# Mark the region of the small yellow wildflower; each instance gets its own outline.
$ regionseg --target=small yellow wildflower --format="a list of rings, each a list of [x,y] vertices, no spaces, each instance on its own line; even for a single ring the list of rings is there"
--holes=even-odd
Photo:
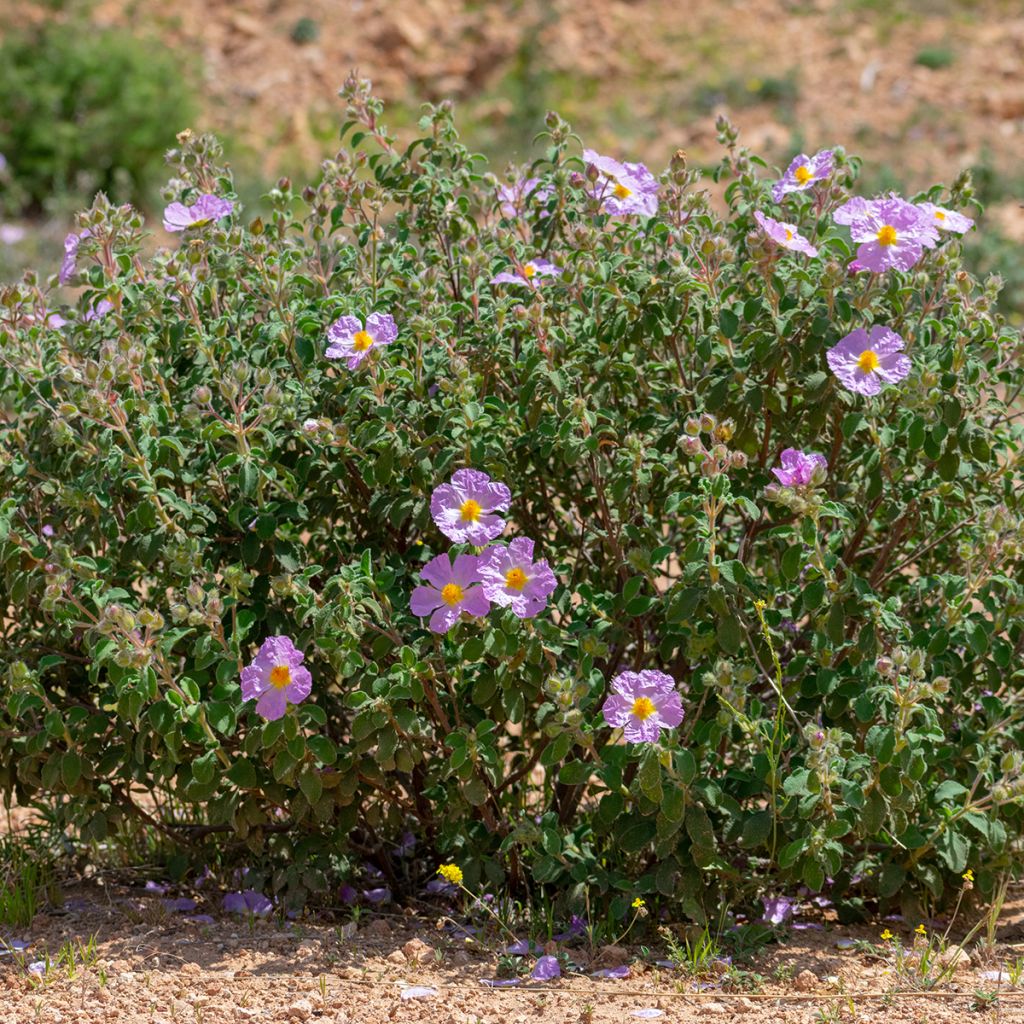
[[[887,928],[883,930],[880,936],[882,940],[887,942],[892,940],[894,937],[893,933]]]
[[[969,869],[963,873],[962,878],[965,882],[969,882],[970,883],[974,882],[974,878],[973,871]]]
[[[642,897],[637,897],[632,903],[632,907],[637,910],[642,909],[645,905],[645,901]]]
[[[922,922],[916,927],[915,931],[917,935],[926,936],[926,929]]]
[[[463,873],[460,867],[454,864],[447,864],[441,866],[437,869],[437,873],[450,883],[461,886],[463,882]]]

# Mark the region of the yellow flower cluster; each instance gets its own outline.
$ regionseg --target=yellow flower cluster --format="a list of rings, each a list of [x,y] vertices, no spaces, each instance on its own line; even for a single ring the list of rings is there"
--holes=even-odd
[[[437,873],[450,883],[461,886],[463,882],[463,873],[460,867],[454,864],[447,864],[441,866],[437,869]]]

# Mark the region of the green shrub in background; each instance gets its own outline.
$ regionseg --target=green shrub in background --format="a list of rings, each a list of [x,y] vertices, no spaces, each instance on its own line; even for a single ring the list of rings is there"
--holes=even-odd
[[[786,198],[785,216],[818,246],[817,258],[767,248],[753,212],[775,211],[761,166],[722,125],[727,216],[715,215],[680,153],[662,179],[658,216],[616,219],[601,211],[568,127],[553,115],[519,211],[503,207],[483,161],[460,146],[447,104],[429,111],[412,146],[398,150],[363,83],[349,82],[348,147],[324,165],[320,183],[301,192],[280,181],[265,220],[230,219],[189,227],[178,250],[141,263],[142,218],[101,198],[80,219],[79,265],[89,286],[64,328],[44,327],[46,294],[32,278],[1,296],[0,575],[5,683],[0,710],[0,788],[24,801],[64,792],[61,814],[86,838],[105,837],[151,791],[163,828],[188,840],[240,839],[249,851],[250,882],[301,898],[353,859],[374,862],[397,890],[423,884],[441,857],[463,866],[468,885],[510,886],[578,910],[586,892],[621,914],[638,894],[698,921],[765,891],[826,890],[847,919],[891,902],[942,901],[970,866],[983,893],[1012,865],[1022,797],[1020,423],[1009,406],[1024,384],[1020,339],[992,310],[998,282],[977,283],[961,266],[959,239],[948,235],[908,272],[850,274],[850,234],[830,217],[855,184],[857,164],[840,156],[830,182]],[[409,608],[423,565],[452,546],[431,520],[430,494],[466,466],[510,487],[510,534],[530,536],[559,579],[547,609],[527,621],[499,608],[437,636]],[[673,677],[686,717],[652,743],[623,743],[601,714],[617,674],[650,668]],[[872,398],[847,390],[830,371],[825,353],[853,329],[888,324],[905,339],[911,375]],[[240,675],[266,637],[291,636],[313,677],[310,697],[266,723],[241,696]],[[330,324],[377,311],[395,317],[399,337],[353,369],[325,358]],[[212,139],[183,135],[169,199],[232,191]],[[828,466],[805,487],[780,487],[771,472],[788,447],[824,454]],[[541,257],[562,269],[516,285],[491,282]],[[414,835],[418,857],[396,861],[390,852],[406,832]],[[946,204],[963,205],[971,188],[961,180]]]
[[[169,52],[164,46],[119,29],[101,29],[74,19],[67,21],[50,20],[6,33],[0,45],[0,150],[9,161],[15,198],[38,208],[60,194],[91,195],[99,188],[125,199],[147,200],[170,134],[189,124],[194,114],[189,61]]]

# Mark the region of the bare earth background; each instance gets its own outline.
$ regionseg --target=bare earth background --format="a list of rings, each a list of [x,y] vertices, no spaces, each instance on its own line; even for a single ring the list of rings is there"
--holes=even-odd
[[[748,145],[782,163],[795,151],[839,144],[864,156],[867,187],[911,189],[950,179],[971,166],[993,200],[980,227],[1018,244],[1024,240],[1019,198],[1024,192],[1024,10],[1019,0],[554,0],[449,0],[176,0],[171,4],[125,0],[99,0],[93,15],[98,24],[126,24],[183,54],[183,73],[199,76],[204,103],[203,127],[223,132],[241,170],[263,181],[283,172],[309,174],[333,148],[340,111],[335,92],[351,66],[372,79],[390,106],[388,124],[409,134],[422,101],[454,97],[471,145],[497,158],[525,161],[546,109],[559,109],[593,147],[660,167],[681,146],[699,163],[716,160],[714,116],[728,111]],[[842,928],[820,915],[824,930],[794,932],[786,945],[767,948],[751,968],[763,977],[759,991],[698,993],[683,973],[635,966],[629,980],[604,981],[580,977],[508,991],[488,991],[479,982],[495,976],[497,945],[465,944],[438,929],[437,909],[420,906],[360,920],[354,933],[347,914],[333,920],[246,924],[219,914],[219,894],[199,895],[214,924],[187,924],[142,887],[158,868],[106,874],[64,884],[64,906],[39,915],[21,935],[32,944],[22,957],[0,957],[0,1024],[187,1024],[321,1020],[335,1022],[423,1021],[432,1024],[623,1021],[639,1008],[661,1008],[664,1021],[888,1022],[1024,1021],[1024,994],[1003,985],[998,1005],[973,1010],[975,990],[996,988],[980,974],[1011,962],[1024,950],[1024,902],[1018,893],[1003,912],[997,959],[963,965],[942,988],[954,998],[899,997],[849,1004],[838,992],[881,992],[897,985],[880,960],[835,945],[839,938],[877,940],[880,927]],[[28,977],[24,964],[96,935],[97,947],[85,967],[55,969],[44,982]],[[57,16],[52,5],[0,1],[26,19]],[[406,984],[436,988],[433,997],[403,1001],[399,993]],[[567,947],[579,964],[592,968],[590,949]],[[612,965],[617,955],[606,951],[596,965]],[[909,928],[889,925],[909,944]]]

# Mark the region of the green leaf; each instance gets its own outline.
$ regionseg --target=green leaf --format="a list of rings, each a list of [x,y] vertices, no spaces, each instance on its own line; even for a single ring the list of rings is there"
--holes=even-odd
[[[906,871],[901,864],[893,863],[887,863],[882,867],[878,877],[878,889],[879,895],[886,898],[894,896],[902,887],[906,880]]]
[[[568,785],[578,785],[586,782],[594,770],[594,765],[577,760],[564,763],[559,770],[558,778],[561,783]]]
[[[700,866],[706,866],[713,858],[717,849],[717,845],[711,820],[704,807],[698,804],[692,804],[686,809],[685,820],[685,827],[693,845],[694,860]]]
[[[257,785],[257,776],[254,766],[245,758],[239,758],[231,765],[226,774],[228,779],[241,789],[254,789]]]
[[[83,771],[83,763],[80,755],[73,751],[67,751],[60,759],[60,775],[65,789],[70,791],[80,779]]]
[[[816,862],[811,860],[805,860],[803,864],[801,875],[804,883],[808,888],[814,892],[819,892],[824,887],[825,879],[825,872],[822,866]]]
[[[717,626],[717,636],[720,647],[727,653],[735,655],[739,652],[743,644],[744,634],[741,624],[735,615],[731,614],[719,619]]]
[[[962,873],[967,866],[971,845],[964,835],[947,827],[935,841],[935,848],[939,857],[950,871],[956,874]]]
[[[641,792],[653,803],[660,804],[662,799],[662,772],[657,748],[649,747],[642,756],[637,779]]]
[[[306,739],[306,746],[321,763],[325,765],[333,765],[337,759],[337,749],[332,741],[328,738],[324,736],[311,736]]]
[[[751,814],[744,820],[740,842],[741,846],[746,849],[752,849],[766,844],[772,832],[773,816],[771,810],[763,810]]]
[[[300,789],[311,806],[315,805],[319,801],[323,791],[323,786],[321,778],[318,772],[311,767],[307,767],[301,773],[298,780]]]

